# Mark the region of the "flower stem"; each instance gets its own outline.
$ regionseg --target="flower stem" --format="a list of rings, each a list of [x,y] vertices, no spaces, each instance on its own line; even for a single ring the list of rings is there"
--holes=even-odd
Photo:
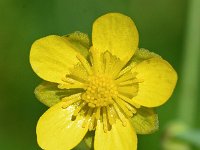
[[[183,63],[181,75],[180,80],[180,84],[181,88],[179,100],[180,100],[178,112],[178,116],[180,120],[181,121],[191,127],[194,126],[195,122],[195,114],[197,114],[197,110],[198,82],[198,71],[200,60],[200,16],[199,18],[200,10],[200,0],[190,0],[188,14],[187,18],[186,31],[186,35],[184,49]]]

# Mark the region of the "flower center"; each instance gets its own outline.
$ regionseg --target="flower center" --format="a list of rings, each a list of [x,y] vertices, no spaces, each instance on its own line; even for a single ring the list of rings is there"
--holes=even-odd
[[[88,81],[89,81],[86,91],[82,96],[82,99],[86,101],[90,107],[100,107],[107,106],[111,104],[113,104],[113,96],[117,95],[117,88],[113,80],[109,77],[105,75],[92,75],[94,76],[90,76]]]
[[[58,86],[61,89],[73,89],[80,93],[78,93],[67,96],[62,99],[65,103],[62,108],[64,109],[71,105],[77,106],[76,107],[73,114],[73,120],[79,116],[84,116],[83,128],[88,125],[89,131],[95,130],[97,123],[97,121],[101,121],[105,132],[109,131],[116,122],[117,120],[121,121],[123,126],[127,126],[127,120],[132,117],[136,113],[140,106],[133,101],[132,98],[137,95],[139,87],[139,83],[144,81],[136,78],[137,73],[132,71],[132,67],[131,65],[124,67],[125,64],[118,58],[114,56],[108,52],[103,53],[101,55],[91,50],[92,55],[91,59],[91,63],[86,60],[82,55],[76,55],[80,62],[72,69],[70,74],[68,74],[62,79],[63,83]]]

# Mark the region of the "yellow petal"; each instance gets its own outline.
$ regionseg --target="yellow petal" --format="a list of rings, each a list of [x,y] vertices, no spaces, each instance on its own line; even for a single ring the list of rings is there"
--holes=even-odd
[[[83,138],[88,130],[88,127],[82,128],[82,124],[84,120],[82,117],[78,118],[74,121],[70,121],[75,108],[75,105],[67,107],[69,108],[63,109],[62,107],[64,103],[62,102],[61,102],[53,106],[43,114],[40,118],[38,122],[36,131],[37,133],[37,141],[41,148],[48,150],[64,150],[71,149],[77,145]]]
[[[143,80],[143,82],[139,83],[139,88],[138,93],[136,97],[133,97],[133,101],[143,106],[150,107],[155,107],[161,105],[166,102],[169,98],[171,96],[176,84],[177,80],[177,75],[175,71],[170,64],[166,61],[158,57],[156,57],[141,62],[132,69],[133,72],[138,72],[137,77],[139,80]]]
[[[139,40],[138,36],[138,32],[134,23],[129,17],[122,14],[116,13],[109,13],[99,18],[94,22],[93,27],[92,36],[93,48],[98,51],[102,52],[109,51],[114,55],[115,55],[121,59],[122,61],[127,62],[132,56],[136,50],[138,46],[138,40]]]
[[[111,130],[106,133],[104,132],[102,123],[98,122],[95,134],[94,145],[94,149],[97,150],[136,150],[137,148],[137,137],[135,131],[127,119],[127,125],[125,128],[122,124],[118,119],[117,122],[113,125]]]
[[[68,73],[69,69],[73,67],[78,61],[76,57],[77,53],[74,49],[72,45],[66,38],[54,35],[50,35],[50,36],[45,37],[38,40],[34,42],[31,48],[30,57],[30,62],[32,67],[36,74],[42,78],[43,79],[52,82],[60,83],[62,82],[62,78]]]

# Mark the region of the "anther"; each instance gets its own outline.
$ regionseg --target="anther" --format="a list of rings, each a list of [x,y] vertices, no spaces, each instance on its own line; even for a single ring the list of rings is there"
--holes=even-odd
[[[89,102],[88,106],[93,108],[98,106],[103,107],[113,103],[112,98],[113,95],[117,93],[117,89],[115,85],[113,80],[103,75],[98,75],[94,76],[91,76],[89,80],[89,82],[87,86],[86,91],[83,95],[82,97],[88,104]]]

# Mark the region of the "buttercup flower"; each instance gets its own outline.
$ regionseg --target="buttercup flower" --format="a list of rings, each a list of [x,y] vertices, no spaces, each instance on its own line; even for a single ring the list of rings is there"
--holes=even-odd
[[[134,23],[130,18],[122,14],[116,13],[110,13],[100,17],[94,22],[92,32],[92,43],[90,43],[88,35],[78,32],[64,36],[51,35],[40,39],[34,42],[31,49],[30,56],[30,62],[34,71],[38,76],[46,81],[36,88],[35,93],[38,99],[45,104],[50,107],[40,118],[37,125],[37,140],[40,147],[46,150],[66,150],[71,149],[80,143],[83,139],[89,146],[94,145],[94,150],[109,150],[113,149],[122,150],[132,150],[137,149],[137,138],[136,134],[148,134],[158,129],[158,120],[157,115],[152,108],[161,105],[167,101],[173,92],[177,79],[177,75],[172,66],[158,55],[147,50],[138,48],[138,32]]]

